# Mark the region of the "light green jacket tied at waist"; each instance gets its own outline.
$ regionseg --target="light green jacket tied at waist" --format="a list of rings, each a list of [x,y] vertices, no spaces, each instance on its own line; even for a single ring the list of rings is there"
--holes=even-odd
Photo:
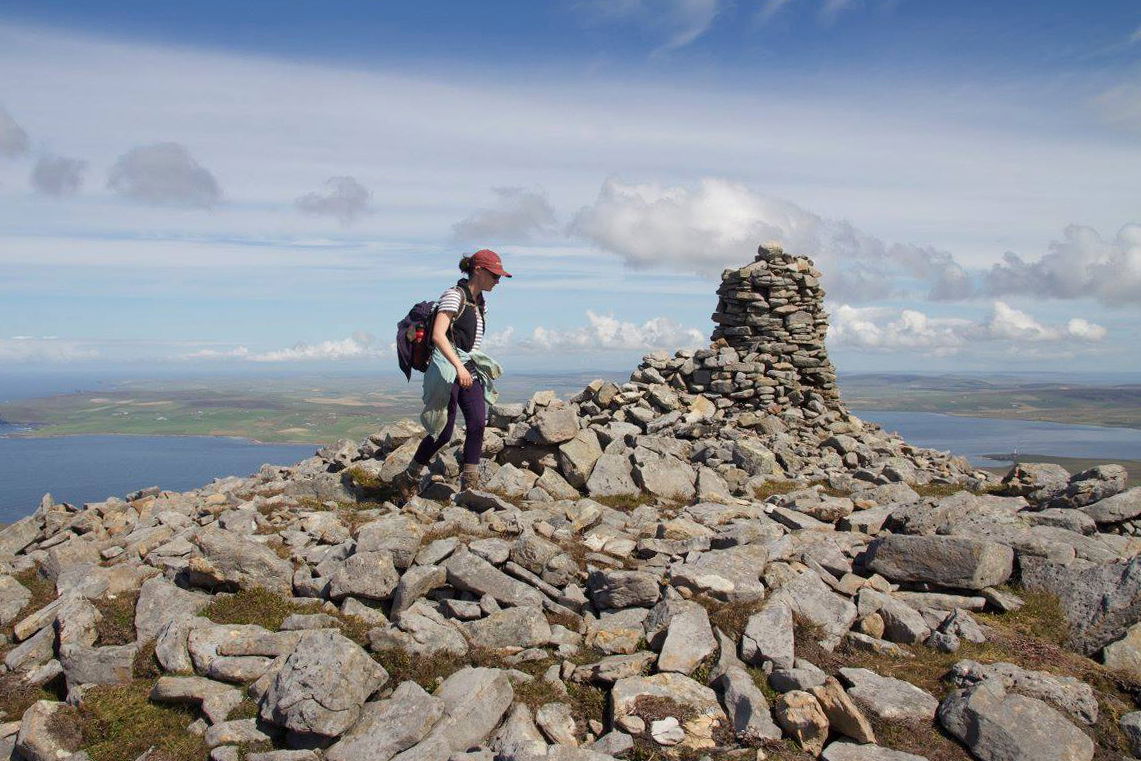
[[[423,399],[424,407],[420,417],[421,423],[432,438],[437,438],[446,426],[452,386],[457,376],[457,370],[448,360],[437,347],[433,349],[428,367],[424,374],[423,389]],[[494,380],[502,376],[502,368],[496,360],[479,350],[475,350],[469,353],[453,347],[462,364],[473,362],[476,368],[473,378],[478,378],[483,384],[485,401],[488,408],[498,399],[498,393],[494,387]]]

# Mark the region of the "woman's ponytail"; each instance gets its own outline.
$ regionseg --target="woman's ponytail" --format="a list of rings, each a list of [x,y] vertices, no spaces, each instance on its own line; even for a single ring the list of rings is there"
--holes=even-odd
[[[473,273],[474,269],[473,261],[471,256],[463,256],[458,265],[461,272],[471,275]]]

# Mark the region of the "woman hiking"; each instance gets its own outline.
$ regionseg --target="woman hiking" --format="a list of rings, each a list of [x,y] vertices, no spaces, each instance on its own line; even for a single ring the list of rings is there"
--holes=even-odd
[[[483,249],[460,259],[459,268],[465,276],[443,293],[437,303],[431,338],[434,348],[424,377],[422,423],[427,432],[408,467],[394,478],[393,487],[404,501],[415,495],[431,458],[450,440],[454,431],[457,407],[462,411],[466,427],[460,483],[460,490],[479,488],[479,470],[488,406],[498,398],[492,383],[503,372],[496,361],[481,351],[485,328],[485,293],[491,291],[502,277],[513,277],[504,270],[500,256],[494,251]]]

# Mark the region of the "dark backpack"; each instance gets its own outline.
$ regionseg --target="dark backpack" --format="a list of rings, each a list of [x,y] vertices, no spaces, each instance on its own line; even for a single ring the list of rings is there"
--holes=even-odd
[[[414,305],[404,319],[398,323],[396,340],[398,361],[401,370],[410,381],[412,369],[423,373],[427,369],[433,349],[432,335],[437,314],[437,301],[423,301]],[[463,288],[458,288],[461,303],[455,319],[459,319],[468,306],[467,295]]]

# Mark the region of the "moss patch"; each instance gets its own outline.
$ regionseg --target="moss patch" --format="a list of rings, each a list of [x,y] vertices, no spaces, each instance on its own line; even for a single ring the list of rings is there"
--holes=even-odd
[[[154,683],[149,680],[137,680],[127,685],[93,687],[86,695],[79,716],[84,748],[93,761],[119,761],[136,758],[153,746],[155,750],[153,758],[160,758],[164,761],[200,761],[210,753],[202,739],[186,731],[185,727],[197,718],[195,709],[188,706],[157,705],[147,700]]]
[[[493,651],[484,649],[472,649],[464,656],[442,653],[429,657],[417,656],[397,647],[378,651],[371,654],[374,660],[383,666],[390,676],[390,684],[394,685],[410,680],[415,682],[429,692],[433,691],[441,681],[466,666],[500,668],[504,666],[501,657]]]
[[[592,500],[605,506],[621,512],[631,512],[637,508],[646,505],[651,505],[655,503],[656,499],[653,495],[647,492],[642,492],[636,495],[620,495],[601,497],[591,497]]]
[[[61,679],[58,683],[42,686],[29,685],[24,682],[19,674],[13,673],[0,674],[0,722],[6,722],[19,720],[27,709],[36,702],[40,700],[50,700],[55,701],[62,700],[64,688]]]
[[[96,627],[98,637],[97,644],[101,646],[130,644],[136,640],[135,625],[135,611],[138,597],[137,593],[130,594],[124,593],[112,598],[95,599],[91,601],[102,617]]]
[[[760,600],[748,603],[728,603],[703,595],[695,595],[693,600],[703,605],[708,610],[711,625],[719,629],[735,641],[739,641],[744,632],[750,617],[760,611],[764,605],[764,601]]]
[[[218,624],[241,625],[254,624],[273,631],[279,631],[285,618],[293,614],[310,614],[316,612],[319,604],[316,600],[312,605],[299,604],[278,594],[259,588],[252,588],[229,595],[215,597],[213,601],[202,610],[202,615]]]

